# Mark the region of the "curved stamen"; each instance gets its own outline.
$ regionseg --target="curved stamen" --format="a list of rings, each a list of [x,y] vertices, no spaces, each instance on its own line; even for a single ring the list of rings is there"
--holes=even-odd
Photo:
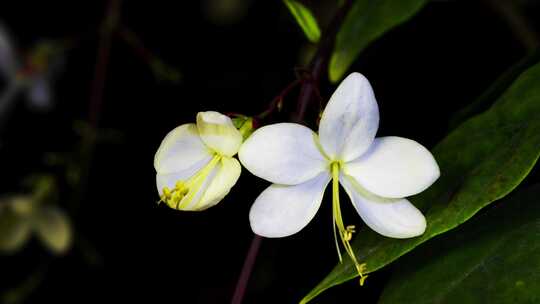
[[[364,273],[366,267],[365,263],[360,264],[357,260],[356,256],[350,244],[352,238],[352,234],[355,233],[355,226],[353,225],[344,226],[340,207],[339,194],[339,173],[342,162],[336,161],[331,163],[332,182],[333,198],[332,202],[333,206],[333,217],[334,223],[333,225],[335,242],[340,262],[342,262],[342,258],[337,239],[336,228],[337,227],[343,247],[353,262],[360,277],[360,285],[363,285],[365,280],[368,277]]]
[[[178,210],[186,208],[193,200],[203,185],[205,181],[211,173],[215,167],[221,160],[222,156],[216,153],[212,159],[200,170],[186,181],[179,180],[172,190],[165,186],[162,191],[161,199],[158,203],[163,201],[170,207]]]

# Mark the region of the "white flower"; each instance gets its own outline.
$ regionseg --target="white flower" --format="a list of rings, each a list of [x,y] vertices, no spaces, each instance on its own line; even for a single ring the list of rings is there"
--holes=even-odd
[[[63,254],[70,248],[73,238],[71,225],[68,217],[61,209],[53,205],[39,203],[30,196],[19,195],[2,199],[0,203],[0,251],[11,253],[21,249],[34,233],[51,252],[57,254]]]
[[[339,203],[339,183],[343,186],[359,215],[370,228],[385,236],[395,238],[408,238],[420,235],[425,231],[426,223],[423,214],[405,198],[425,190],[439,177],[439,168],[431,153],[417,142],[399,137],[375,137],[379,122],[378,106],[371,87],[367,79],[359,73],[353,73],[342,82],[332,96],[322,115],[318,135],[305,126],[292,123],[280,123],[263,127],[254,132],[241,147],[239,154],[240,162],[254,175],[274,183],[259,195],[249,212],[250,223],[254,233],[267,237],[284,237],[298,232],[313,218],[321,203],[326,186],[332,179],[334,232],[337,226],[344,247],[362,275],[363,266],[357,262],[349,242],[355,226],[344,226]]]
[[[169,207],[180,210],[200,211],[214,206],[226,196],[241,174],[241,167],[238,161],[233,157],[238,151],[242,142],[242,135],[234,126],[230,118],[217,112],[210,111],[197,113],[197,124],[184,124],[171,131],[164,139],[155,155],[154,162],[157,186],[161,198]]]
[[[16,52],[11,39],[5,29],[0,24],[0,78],[4,78],[5,82],[7,83],[5,91],[0,92],[0,115],[6,114],[12,106],[16,96],[19,92],[24,91],[26,95],[28,103],[32,107],[39,110],[47,110],[51,105],[51,83],[55,68],[59,65],[58,59],[53,60],[53,57],[58,57],[59,50],[52,42],[46,41],[40,42],[33,48],[25,58],[21,58]]]

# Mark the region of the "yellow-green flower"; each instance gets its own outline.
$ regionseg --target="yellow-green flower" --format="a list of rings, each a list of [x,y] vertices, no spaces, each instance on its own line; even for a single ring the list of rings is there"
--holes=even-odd
[[[241,167],[238,161],[233,157],[238,151],[242,142],[242,135],[235,127],[229,117],[213,111],[197,113],[196,124],[184,124],[171,131],[162,142],[154,157],[154,166],[157,173],[156,178],[157,188],[162,201],[172,208],[177,210],[198,211],[206,209],[219,203],[229,192],[239,178],[241,171]]]
[[[40,203],[29,196],[19,195],[5,198],[0,202],[0,251],[7,253],[14,253],[22,248],[34,233],[37,237],[52,253],[59,254],[65,253],[70,247],[72,242],[72,228],[68,217],[58,206]]]

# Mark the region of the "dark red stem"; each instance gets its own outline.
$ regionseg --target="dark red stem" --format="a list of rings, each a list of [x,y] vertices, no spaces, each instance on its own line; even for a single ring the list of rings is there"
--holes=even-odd
[[[108,5],[100,39],[97,56],[93,82],[92,83],[89,113],[89,122],[92,127],[97,127],[103,101],[103,95],[106,79],[112,39],[115,28],[118,23],[120,12],[121,0],[110,0]]]
[[[309,77],[307,77],[307,81],[304,81],[298,98],[297,108],[291,117],[291,120],[297,122],[303,122],[308,106],[313,99],[319,95],[319,82],[322,75],[327,69],[327,65],[331,52],[333,51],[335,39],[344,18],[352,5],[352,1],[348,0],[340,7],[329,24],[326,30],[323,34],[323,39],[320,43],[315,55],[308,67],[306,73],[309,73]]]
[[[250,276],[258,253],[262,239],[262,237],[255,234],[253,238],[244,263],[241,274],[238,280],[234,294],[232,299],[231,304],[238,304],[242,303]]]
[[[288,94],[297,86],[302,83],[303,79],[299,78],[290,83],[282,90],[280,94],[275,97],[270,103],[268,107],[265,111],[261,113],[256,116],[257,119],[262,119],[266,118],[269,114],[273,113],[279,106],[279,105]]]
[[[324,34],[324,39],[320,44],[316,54],[311,62],[307,71],[308,75],[300,78],[296,80],[286,87],[270,104],[269,110],[273,111],[283,97],[298,84],[302,84],[297,106],[297,110],[291,119],[294,121],[303,121],[309,102],[315,97],[320,98],[319,89],[319,81],[322,74],[326,69],[328,58],[333,48],[336,35],[343,20],[353,1],[347,0],[337,12],[330,23],[327,30]],[[231,303],[238,304],[242,303],[246,289],[258,252],[262,238],[262,236],[254,235],[241,272]]]

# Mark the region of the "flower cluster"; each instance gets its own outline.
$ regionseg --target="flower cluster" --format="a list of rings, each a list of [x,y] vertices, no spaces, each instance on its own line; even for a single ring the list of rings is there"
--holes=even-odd
[[[320,207],[326,187],[331,181],[333,198],[332,205],[336,246],[341,261],[341,254],[338,243],[338,234],[343,247],[356,266],[362,282],[367,277],[363,273],[365,265],[358,262],[350,244],[355,225],[344,225],[339,196],[340,183],[348,195],[354,207],[367,226],[384,236],[394,238],[410,238],[423,234],[426,228],[426,221],[422,213],[405,198],[418,193],[429,187],[440,175],[439,168],[433,156],[425,147],[410,139],[392,136],[375,138],[379,123],[378,106],[370,84],[364,76],[354,72],[342,82],[331,97],[321,117],[318,133],[302,125],[294,123],[279,123],[265,126],[258,129],[242,143],[242,137],[228,117],[215,112],[202,112],[197,115],[197,124],[182,125],[167,135],[157,153],[154,162],[157,173],[157,185],[163,201],[173,208],[183,210],[202,210],[217,204],[229,191],[240,175],[240,166],[233,156],[238,152],[240,161],[244,167],[254,175],[273,183],[257,197],[249,213],[249,218],[252,229],[256,234],[266,237],[284,237],[297,233],[309,223]]]

